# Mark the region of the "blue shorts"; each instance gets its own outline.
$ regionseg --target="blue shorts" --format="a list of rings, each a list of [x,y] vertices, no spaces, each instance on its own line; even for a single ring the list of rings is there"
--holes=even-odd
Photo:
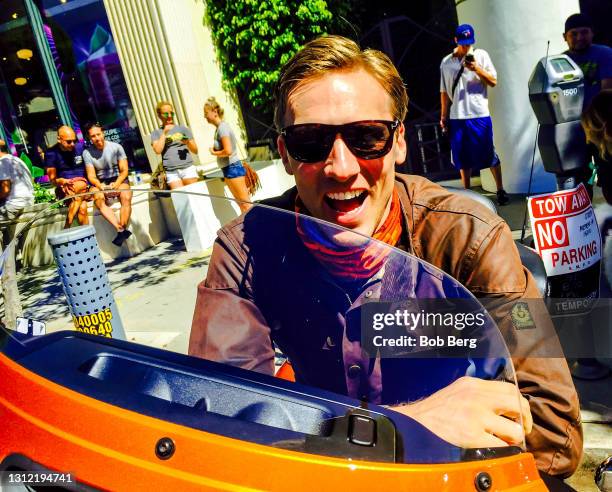
[[[241,177],[246,175],[246,170],[243,165],[242,162],[238,161],[230,164],[222,168],[221,169],[225,178],[230,179]]]
[[[455,119],[449,120],[449,132],[453,165],[457,169],[465,169],[480,170],[496,166],[500,164],[499,158],[496,153],[493,142],[493,131],[491,117],[481,117],[468,119]]]

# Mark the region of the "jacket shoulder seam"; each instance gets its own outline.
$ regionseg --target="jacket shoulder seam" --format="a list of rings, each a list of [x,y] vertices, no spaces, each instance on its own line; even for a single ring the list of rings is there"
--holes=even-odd
[[[462,209],[455,209],[451,207],[441,207],[427,203],[415,201],[413,204],[415,206],[421,207],[436,213],[451,213],[470,216],[476,219],[481,223],[485,224],[493,228],[497,227],[500,222],[503,222],[503,218],[499,216],[495,216],[490,220],[486,220],[472,212],[468,210]]]

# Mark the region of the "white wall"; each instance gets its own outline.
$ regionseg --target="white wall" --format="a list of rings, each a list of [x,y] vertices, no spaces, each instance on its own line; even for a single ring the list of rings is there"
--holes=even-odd
[[[185,245],[186,251],[203,251],[212,246],[219,229],[240,214],[240,209],[234,201],[214,198],[219,197],[233,198],[225,182],[220,179],[212,179],[191,184],[172,194],[172,200]],[[262,186],[250,200],[256,201],[277,196],[295,185],[294,177],[287,174],[281,160],[280,159],[264,163],[259,163],[255,165]],[[199,195],[187,193],[199,193]]]
[[[457,7],[459,23],[468,23],[474,26],[477,47],[484,49],[490,54],[498,73],[498,85],[489,91],[490,105],[497,151],[501,159],[505,190],[511,193],[527,193],[531,163],[536,133],[537,121],[529,103],[527,86],[529,78],[538,60],[546,55],[547,41],[550,41],[549,55],[563,52],[568,48],[562,37],[565,19],[580,10],[578,0],[468,0]],[[555,177],[544,170],[537,150],[531,192],[543,192],[555,189]],[[490,171],[482,171],[482,186],[489,191],[496,190]]]
[[[104,0],[111,28],[116,44],[130,96],[152,170],[156,168],[160,158],[152,152],[149,135],[159,124],[154,107],[159,100],[168,100],[173,102],[179,123],[188,125],[192,129],[199,148],[199,162],[205,166],[205,170],[216,168],[216,158],[209,153],[208,148],[212,146],[214,127],[205,122],[203,115],[203,104],[208,97],[215,96],[225,110],[225,118],[235,130],[238,140],[238,150],[241,157],[246,155],[242,134],[243,125],[241,115],[232,105],[228,96],[222,89],[222,75],[217,62],[210,31],[203,23],[205,0]]]

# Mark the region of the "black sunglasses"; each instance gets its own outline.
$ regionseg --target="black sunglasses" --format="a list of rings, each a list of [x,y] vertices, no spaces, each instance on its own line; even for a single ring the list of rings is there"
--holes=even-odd
[[[295,160],[306,163],[314,163],[324,161],[331,151],[337,135],[340,134],[343,140],[354,155],[360,159],[370,160],[382,157],[390,151],[393,141],[393,136],[400,123],[398,120],[393,121],[379,120],[363,120],[339,125],[332,125],[312,123],[292,125],[282,129],[280,133],[283,137],[288,152]]]
[[[63,140],[65,144],[72,144],[76,143],[77,140],[75,139],[66,139],[64,140]]]

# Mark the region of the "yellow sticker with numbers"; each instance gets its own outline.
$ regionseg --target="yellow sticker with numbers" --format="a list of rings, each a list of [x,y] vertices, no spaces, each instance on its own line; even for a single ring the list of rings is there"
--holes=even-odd
[[[74,325],[77,330],[85,333],[108,337],[112,337],[113,330],[111,321],[113,317],[110,308],[107,308],[102,311],[86,315],[72,316]]]

